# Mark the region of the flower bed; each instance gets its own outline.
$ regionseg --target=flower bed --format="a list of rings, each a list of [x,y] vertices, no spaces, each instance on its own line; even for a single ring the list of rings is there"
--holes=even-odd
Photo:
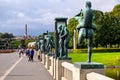
[[[6,49],[8,50],[0,50],[0,53],[10,53],[15,51],[16,50],[12,50]]]

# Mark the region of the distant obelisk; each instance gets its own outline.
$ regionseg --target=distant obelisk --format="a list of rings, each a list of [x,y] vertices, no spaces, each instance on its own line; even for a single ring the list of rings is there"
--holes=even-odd
[[[73,41],[73,47],[75,51],[76,48],[76,30],[74,30]]]
[[[27,24],[25,24],[25,39],[27,39]]]

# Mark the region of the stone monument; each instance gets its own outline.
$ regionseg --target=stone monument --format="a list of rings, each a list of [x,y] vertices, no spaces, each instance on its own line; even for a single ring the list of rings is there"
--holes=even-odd
[[[95,24],[93,24],[93,20],[94,16],[93,11],[91,8],[91,2],[87,1],[86,4],[85,8],[86,6],[85,10],[81,10],[80,13],[75,16],[75,19],[78,20],[78,24],[79,23],[76,28],[77,32],[79,33],[78,38],[78,42],[80,45],[85,38],[88,40],[88,58],[87,62],[91,62],[92,50],[93,35],[96,28]],[[83,16],[80,16],[81,15]]]
[[[54,40],[52,34],[49,32],[48,31],[46,38],[46,49],[48,54],[52,54],[52,49],[54,46]]]
[[[68,58],[68,49],[67,51],[68,47],[68,44],[70,40],[69,32],[66,27],[65,24],[62,24],[58,26],[58,30],[59,40],[59,48],[60,56],[58,57],[63,58]]]
[[[93,24],[93,21],[92,21],[94,17],[93,10],[91,8],[91,2],[89,1],[87,1],[85,6],[85,10],[81,10],[80,13],[75,16],[75,19],[78,20],[78,24],[79,23],[76,28],[77,32],[79,33],[78,38],[78,42],[80,45],[85,38],[88,40],[88,58],[87,62],[76,62],[75,61],[74,66],[80,69],[80,80],[87,80],[86,78],[86,74],[92,72],[96,72],[102,74],[104,74],[104,65],[100,63],[92,62],[91,63],[92,49],[93,35],[96,28],[95,24]]]
[[[69,39],[70,39],[69,32],[67,29],[67,18],[55,18],[55,55],[56,53],[55,65],[56,69],[55,67],[55,72],[53,73],[57,74],[55,76],[55,80],[61,80],[62,74],[62,62],[71,62],[71,58],[68,57],[68,51],[67,51]]]

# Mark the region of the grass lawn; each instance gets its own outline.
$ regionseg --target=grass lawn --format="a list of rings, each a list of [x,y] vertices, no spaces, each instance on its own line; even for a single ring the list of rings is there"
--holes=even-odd
[[[95,62],[102,63],[107,66],[120,66],[120,52],[109,52],[105,53],[92,53],[92,62]],[[72,58],[72,63],[77,62],[86,62],[87,60],[87,55],[88,57],[87,53],[71,53],[67,54],[70,55],[68,56]]]

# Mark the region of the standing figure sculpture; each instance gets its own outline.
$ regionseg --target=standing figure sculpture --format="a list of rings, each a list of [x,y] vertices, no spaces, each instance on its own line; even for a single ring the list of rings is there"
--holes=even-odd
[[[46,39],[46,44],[47,52],[51,54],[52,52],[52,47],[54,47],[54,40],[52,34],[48,33]]]
[[[93,11],[91,8],[91,2],[89,1],[86,2],[86,6],[85,10],[81,10],[79,14],[75,16],[75,19],[78,20],[79,24],[77,25],[76,29],[78,32],[79,33],[78,38],[78,42],[80,45],[85,38],[88,40],[88,58],[87,62],[91,62],[92,48],[93,37],[94,31],[96,28],[95,24],[92,23],[93,21],[94,16]],[[80,16],[81,15],[83,16]]]
[[[41,53],[45,52],[44,51],[44,42],[45,41],[41,40],[39,42]]]
[[[69,32],[66,27],[65,24],[61,24],[61,26],[60,24],[58,28],[59,40],[59,51],[60,49],[59,53],[60,51],[60,56],[58,57],[64,58],[68,58],[68,49],[67,51],[68,47],[68,44],[70,39]]]

